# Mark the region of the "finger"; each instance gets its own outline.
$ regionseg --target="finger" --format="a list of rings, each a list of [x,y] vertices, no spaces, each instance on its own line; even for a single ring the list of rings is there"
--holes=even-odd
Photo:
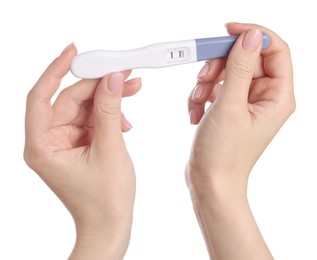
[[[69,87],[64,89],[59,95],[53,105],[53,109],[54,113],[52,125],[56,126],[71,123],[78,125],[82,124],[87,123],[88,119],[86,119],[90,116],[92,107],[92,102],[96,88],[101,79],[96,79],[90,80],[85,79],[79,81],[73,85]],[[131,96],[140,90],[141,86],[141,79],[137,78],[136,79],[132,79],[125,82],[123,88],[123,96]],[[127,76],[125,71],[123,73],[125,79]]]
[[[89,99],[93,98],[96,88],[100,81],[100,79],[84,79],[77,82],[71,86],[63,90],[58,96],[52,107],[56,108],[64,104],[62,107],[67,107],[69,101],[78,104]],[[140,90],[142,84],[140,78],[135,78],[125,82],[123,88],[123,97],[132,96]],[[128,76],[126,72],[122,72],[125,78]]]
[[[52,125],[55,126],[70,124],[80,126],[87,123],[92,111],[94,94],[97,86],[101,79],[95,79],[91,80],[85,79],[79,81],[73,85],[69,87],[64,89],[58,96],[55,101],[53,105],[53,116]],[[92,126],[90,122],[89,126]]]
[[[142,83],[141,78],[134,78],[125,82],[123,88],[123,92],[122,96],[125,97],[133,96],[134,95],[141,89]]]
[[[207,68],[209,69],[202,76],[200,71],[197,83],[190,96],[193,102],[198,103],[205,103],[208,99],[214,85],[215,81],[219,80],[219,76],[220,78],[225,67],[225,60],[223,59],[213,59],[215,60],[210,60],[206,62],[201,71],[203,71]]]
[[[216,83],[213,88],[211,93],[208,99],[209,102],[214,103],[222,88],[222,84],[220,83]]]
[[[77,104],[81,104],[82,102],[87,100],[93,98],[96,88],[99,83],[101,79],[84,79],[77,82],[71,86],[63,90],[58,96],[53,106],[56,109],[61,106],[63,108],[67,108],[70,102]],[[123,97],[131,96],[138,92],[141,87],[141,81],[140,77],[135,79],[132,79],[125,82],[123,89]],[[122,72],[124,79],[125,79],[131,74],[131,70]]]
[[[229,34],[240,34],[245,31],[249,29],[256,29],[266,33],[270,38],[270,44],[268,48],[262,50],[261,54],[262,54],[264,59],[263,64],[265,72],[269,77],[280,78],[290,78],[292,74],[292,65],[289,47],[277,34],[270,30],[266,28],[259,25],[253,24],[232,23],[228,23],[226,26]]]
[[[124,114],[122,112],[121,117],[121,128],[122,132],[127,132],[132,129],[132,125],[131,124],[126,118]]]
[[[29,93],[32,98],[33,99],[39,102],[50,102],[51,98],[55,93],[60,85],[61,80],[66,74],[69,70],[70,66],[70,62],[75,55],[77,51],[74,45],[71,44],[63,51],[61,55],[52,62],[42,75],[38,81]]]
[[[226,63],[226,59],[224,58],[217,58],[219,59],[208,60],[200,71],[197,77],[198,81],[203,82],[208,82],[213,81],[215,80],[215,76],[218,76],[220,68],[223,69],[224,69]]]
[[[208,71],[206,71],[203,74],[200,72],[198,76],[198,80],[197,84],[190,94],[188,101],[188,109],[190,117],[190,122],[193,124],[198,124],[200,120],[204,114],[205,110],[205,104],[209,99],[214,87],[216,80],[223,69],[225,65],[225,60],[221,59],[215,59],[213,60],[207,61],[201,71],[207,70],[205,69],[208,68]]]
[[[225,73],[223,87],[220,96],[222,98],[228,103],[232,105],[236,105],[247,104],[248,99],[248,95],[250,86],[258,59],[260,54],[262,43],[262,34],[260,30],[251,29],[246,32],[242,33],[236,42],[231,50],[227,60],[226,71]]]
[[[122,137],[121,122],[122,118],[121,109],[121,104],[123,85],[123,73],[114,73],[103,78],[100,82],[96,90],[94,98],[94,136],[92,144],[92,147],[96,153],[102,156],[107,150],[108,146],[112,144],[117,145],[122,144]]]
[[[225,67],[220,73],[217,78],[216,81],[217,82],[222,82],[224,80],[225,72]]]
[[[63,77],[69,71],[70,65],[72,58],[76,55],[76,50],[75,45],[71,44],[64,50],[60,56],[52,62],[29,93],[27,98],[26,117],[26,134],[30,139],[32,135],[33,136],[38,136],[38,134],[48,129],[50,125],[52,117],[52,110],[50,102],[52,97],[58,88]]]

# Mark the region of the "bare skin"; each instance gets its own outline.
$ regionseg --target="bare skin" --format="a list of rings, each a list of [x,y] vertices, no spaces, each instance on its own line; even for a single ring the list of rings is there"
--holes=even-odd
[[[293,87],[292,65],[289,49],[286,43],[272,31],[257,25],[247,24],[229,23],[227,27],[229,34],[241,34],[227,59],[220,59],[208,61],[199,75],[197,84],[190,96],[188,104],[191,123],[198,125],[191,153],[186,170],[186,181],[190,191],[197,218],[204,236],[211,259],[258,259],[273,259],[263,239],[251,212],[247,198],[247,185],[250,172],[256,162],[275,135],[295,109],[295,101]],[[270,46],[262,51],[262,32],[267,33],[271,40]],[[203,109],[208,102],[212,103],[207,111]]]
[[[118,73],[107,76],[100,80],[82,80],[62,91],[52,106],[50,101],[60,84],[62,78],[69,70],[71,60],[76,53],[76,48],[71,44],[58,58],[53,61],[30,92],[27,99],[26,120],[26,139],[24,156],[27,163],[56,194],[65,205],[73,217],[76,225],[77,237],[76,243],[70,259],[122,259],[128,247],[132,222],[132,216],[135,193],[135,175],[133,165],[124,143],[122,131],[128,131],[131,127],[130,123],[125,119],[120,110],[121,96],[130,96],[136,93],[141,87],[141,79],[134,79],[124,82],[131,72]]]

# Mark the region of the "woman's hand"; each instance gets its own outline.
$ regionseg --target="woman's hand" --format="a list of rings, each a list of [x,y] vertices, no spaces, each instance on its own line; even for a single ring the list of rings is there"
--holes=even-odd
[[[192,150],[186,169],[186,181],[190,191],[197,217],[205,238],[212,259],[271,259],[271,256],[258,229],[249,207],[247,199],[247,182],[251,170],[258,159],[277,132],[295,109],[292,66],[289,48],[283,40],[273,32],[258,25],[230,23],[227,27],[229,34],[241,34],[231,51],[227,59],[219,59],[208,61],[199,74],[197,84],[189,98],[189,111],[192,124],[199,124],[193,143]],[[267,49],[262,50],[262,31],[270,37],[271,43]],[[204,107],[207,102],[211,102],[209,109],[205,112]]]
[[[101,79],[91,80],[82,80],[63,90],[57,97],[55,102],[51,106],[51,99],[58,88],[62,79],[69,70],[71,61],[76,53],[76,48],[71,44],[58,58],[53,61],[30,92],[27,99],[26,120],[26,136],[24,157],[27,163],[55,193],[65,205],[73,217],[76,225],[77,235],[76,244],[70,259],[122,259],[127,249],[129,242],[135,194],[135,175],[133,165],[125,146],[122,131],[127,131],[132,127],[120,111],[121,97],[134,95],[141,87],[141,79],[134,79],[124,82],[129,75],[130,71],[108,75]]]
[[[231,23],[227,25],[229,34],[242,34],[236,43],[227,59],[219,59],[207,61],[198,78],[197,84],[189,98],[189,111],[192,124],[199,124],[195,138],[191,155],[188,166],[187,176],[190,184],[213,182],[221,179],[225,185],[243,181],[243,185],[246,185],[248,175],[257,160],[283,124],[295,109],[295,102],[293,88],[293,78],[290,52],[286,43],[278,36],[268,29],[255,25]],[[267,33],[272,42],[268,48],[261,51],[262,42],[260,31]],[[205,114],[204,109],[206,102],[212,102]],[[253,29],[246,33],[249,28]]]

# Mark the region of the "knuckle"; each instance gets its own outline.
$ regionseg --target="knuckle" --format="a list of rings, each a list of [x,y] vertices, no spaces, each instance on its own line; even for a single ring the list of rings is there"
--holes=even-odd
[[[26,98],[28,103],[32,101],[34,96],[34,89],[32,89],[28,92],[27,97],[28,98]]]
[[[281,106],[279,116],[285,120],[286,120],[295,112],[296,108],[296,102],[294,98],[293,98],[290,100],[286,101],[282,103],[281,102]]]
[[[121,118],[120,107],[120,105],[111,103],[101,103],[97,110],[98,114],[103,117],[111,119],[116,119]]]
[[[248,61],[244,59],[245,60],[237,59],[233,59],[231,62],[230,67],[230,71],[234,76],[239,78],[246,79],[250,78],[251,75],[252,77],[253,71],[253,65]]]
[[[23,158],[26,164],[32,169],[36,172],[41,172],[39,171],[43,170],[43,165],[47,165],[45,166],[51,165],[52,157],[51,149],[47,149],[49,148],[42,142],[44,141],[39,138],[35,140],[27,139],[26,140],[23,153]]]
[[[289,101],[288,110],[289,115],[292,115],[296,110],[296,102],[294,98],[290,103]]]
[[[33,146],[26,146],[24,150],[23,156],[26,163],[31,169],[36,170],[37,166],[39,162],[40,160],[41,162],[42,153],[39,149]]]
[[[30,156],[28,155],[30,155],[28,151],[25,149],[23,153],[23,157],[25,162],[26,162],[26,164],[32,168],[31,165],[32,162]]]
[[[66,88],[64,89],[60,92],[59,96],[66,97],[66,98],[70,96],[71,96],[70,93],[70,88]]]
[[[290,52],[290,48],[288,43],[284,40],[282,40],[283,49],[289,52]]]
[[[68,101],[69,103],[69,101],[74,99],[74,92],[72,92],[72,87],[68,87],[64,89],[60,91],[60,92],[57,97],[57,99],[63,100],[64,101]]]

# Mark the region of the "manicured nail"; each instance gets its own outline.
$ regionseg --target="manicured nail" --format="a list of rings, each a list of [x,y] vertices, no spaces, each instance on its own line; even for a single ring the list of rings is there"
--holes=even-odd
[[[121,92],[123,87],[123,74],[121,73],[115,73],[111,75],[108,81],[108,88],[111,92],[116,93]]]
[[[135,78],[131,79],[125,82],[126,83],[130,85],[137,83],[141,81],[141,78]]]
[[[121,122],[124,129],[128,131],[129,130],[133,128],[133,127],[127,119],[123,116]]]
[[[195,109],[191,109],[189,113],[190,117],[190,123],[193,124],[193,125],[198,123],[198,119],[196,110]]]
[[[229,25],[234,24],[240,24],[236,22],[228,22],[224,25],[226,29],[227,28],[228,28]]]
[[[202,69],[201,70],[198,75],[198,78],[200,78],[206,75],[209,69],[209,63],[206,62]]]
[[[201,84],[197,84],[193,92],[192,96],[192,100],[195,101],[199,101],[202,95],[203,95],[203,90],[204,92],[203,86]]]
[[[65,53],[71,48],[74,46],[74,43],[69,44],[61,53],[60,56],[61,56]]]
[[[242,43],[243,48],[250,51],[255,51],[258,47],[261,41],[262,35],[261,31],[253,29],[251,29],[247,31],[247,32],[244,36]]]

